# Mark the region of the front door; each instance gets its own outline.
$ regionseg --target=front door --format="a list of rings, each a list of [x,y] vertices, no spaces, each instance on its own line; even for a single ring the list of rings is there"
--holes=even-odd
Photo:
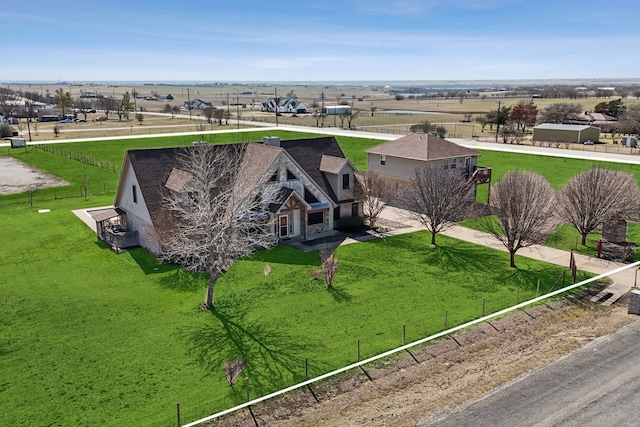
[[[288,237],[289,233],[288,232],[288,216],[286,215],[281,215],[279,218],[279,237],[282,238]]]

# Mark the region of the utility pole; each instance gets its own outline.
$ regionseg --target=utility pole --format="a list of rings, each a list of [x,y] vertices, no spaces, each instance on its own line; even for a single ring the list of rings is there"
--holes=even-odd
[[[190,121],[191,119],[191,111],[192,107],[190,101],[190,90],[191,89],[187,88],[188,105],[189,117]]]
[[[498,142],[498,138],[500,126],[500,111],[501,103],[502,102],[498,101],[498,108],[496,116],[496,121],[497,123],[495,140],[496,144]]]
[[[32,140],[30,128],[30,124],[32,116],[33,110],[33,101],[28,101],[25,105],[27,108],[27,115],[28,113],[27,122],[29,141],[31,142]]]
[[[237,129],[240,129],[240,120],[239,101],[239,97],[236,98],[237,122]]]
[[[324,113],[325,115],[324,108],[325,108],[324,103],[324,92],[321,92],[321,115],[322,127],[324,127]]]
[[[137,91],[136,89],[132,89],[133,96],[134,102],[134,112],[137,112]]]
[[[229,97],[229,93],[226,94],[227,113],[227,118],[226,123],[228,126],[228,122],[230,117],[230,112]]]
[[[278,127],[278,112],[279,102],[277,94],[277,88],[274,89],[275,96],[274,94],[275,108],[275,115],[276,127]]]

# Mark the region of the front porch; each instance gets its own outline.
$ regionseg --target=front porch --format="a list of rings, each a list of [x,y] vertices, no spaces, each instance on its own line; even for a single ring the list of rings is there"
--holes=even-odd
[[[92,216],[96,223],[96,232],[99,238],[105,243],[111,247],[114,251],[118,252],[123,249],[131,247],[139,246],[138,231],[127,230],[126,216],[126,212],[119,208],[109,208],[94,214]]]

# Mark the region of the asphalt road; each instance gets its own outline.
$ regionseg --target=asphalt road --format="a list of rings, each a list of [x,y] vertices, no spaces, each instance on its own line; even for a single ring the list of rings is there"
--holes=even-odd
[[[421,420],[417,423],[417,427],[436,426],[441,427],[454,426],[458,427],[465,426],[519,426],[640,426],[640,322],[634,322],[612,335],[598,339],[566,357],[536,370],[505,386],[499,388],[480,399],[455,409],[451,413]]]

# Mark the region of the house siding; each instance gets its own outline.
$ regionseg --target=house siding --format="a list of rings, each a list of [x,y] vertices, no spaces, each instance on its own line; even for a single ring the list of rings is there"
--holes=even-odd
[[[393,183],[401,184],[406,183],[412,180],[416,169],[424,167],[428,162],[419,160],[403,158],[386,155],[385,165],[380,164],[381,154],[368,153],[368,169],[373,172],[383,177]],[[455,161],[456,169],[463,170],[465,166],[466,157],[470,159],[469,172],[473,171],[477,165],[477,156],[465,156],[461,157],[446,159],[450,162]],[[436,159],[429,162],[437,162],[443,165],[444,159]]]
[[[150,215],[138,182],[130,163],[127,161],[121,178],[122,182],[120,186],[122,190],[119,195],[115,205],[124,210],[127,214],[127,229],[131,231],[137,231],[140,246],[145,247],[154,254],[158,254],[160,249]],[[137,193],[137,202],[134,202],[134,198],[132,188],[135,185]]]

